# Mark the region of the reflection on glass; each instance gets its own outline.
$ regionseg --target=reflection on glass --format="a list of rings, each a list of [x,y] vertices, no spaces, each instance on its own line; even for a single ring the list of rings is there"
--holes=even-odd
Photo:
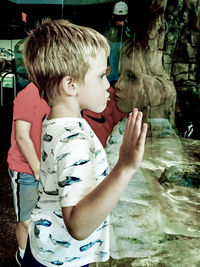
[[[143,111],[145,121],[149,122],[149,130],[146,142],[144,159],[140,171],[134,175],[125,192],[111,214],[112,229],[111,234],[111,254],[113,258],[118,259],[129,257],[135,258],[126,262],[127,266],[176,266],[180,267],[189,265],[197,267],[200,261],[199,254],[200,222],[199,218],[200,202],[200,182],[199,175],[200,171],[199,156],[200,141],[182,137],[175,125],[176,117],[175,105],[177,100],[177,89],[172,79],[163,66],[163,55],[166,33],[166,23],[163,11],[155,20],[151,30],[148,34],[148,39],[145,46],[135,40],[126,44],[123,48],[119,81],[115,85],[117,92],[117,107],[124,112],[130,112],[134,106]],[[126,124],[127,118],[123,118],[115,127],[107,142],[106,150],[110,167],[113,168],[117,160],[119,150]],[[187,137],[191,136],[193,129],[189,123]],[[161,1],[155,1],[158,5]],[[183,251],[190,251],[184,254]]]

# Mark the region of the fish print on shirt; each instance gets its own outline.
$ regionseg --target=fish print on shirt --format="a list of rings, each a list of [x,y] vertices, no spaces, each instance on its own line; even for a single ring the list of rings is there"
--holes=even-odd
[[[74,131],[75,127],[76,129],[76,126],[72,126],[70,127],[64,127],[64,128],[67,132],[71,132]],[[84,128],[84,127],[82,123],[80,122],[76,123],[76,124],[83,132]]]
[[[84,134],[80,133],[77,133],[70,135],[60,140],[60,142],[67,143],[75,139],[76,140],[78,136],[80,140],[81,139],[85,139],[86,141],[86,138]]]
[[[57,217],[59,217],[59,218],[63,218],[62,213],[60,213],[60,211],[57,212],[57,211],[54,211],[53,214],[55,214]],[[58,213],[59,212],[59,213]]]
[[[53,251],[51,250],[47,250],[41,247],[40,246],[39,250],[44,253],[51,253],[52,255]]]
[[[109,172],[109,169],[108,168],[104,170],[104,172],[99,176],[107,176]]]
[[[101,154],[101,150],[99,149],[95,151],[95,158],[99,155]]]
[[[52,141],[53,137],[50,135],[46,133],[45,134],[43,137],[43,141],[50,142]]]
[[[67,152],[67,153],[62,154],[57,156],[56,159],[56,163],[57,163],[64,158],[69,155],[71,154]]]
[[[69,248],[69,246],[72,244],[67,241],[60,241],[53,238],[51,234],[49,234],[49,237],[51,241],[54,245],[59,245],[64,247]]]
[[[37,225],[34,225],[34,233],[36,238],[39,238],[40,232],[39,227],[38,229]]]
[[[57,172],[55,170],[51,170],[49,167],[48,170],[47,170],[49,174],[55,174]]]
[[[58,185],[61,187],[68,186],[78,182],[82,181],[80,178],[71,176],[67,176],[65,180],[61,181],[58,181]]]
[[[82,252],[87,250],[93,247],[96,243],[100,243],[100,247],[102,245],[103,241],[99,239],[93,242],[91,242],[81,247],[80,248],[81,253]]]
[[[50,227],[52,223],[50,221],[46,220],[44,220],[40,219],[40,220],[34,222],[34,233],[37,239],[38,237],[39,239],[40,232],[40,228],[39,230],[38,226]]]
[[[84,160],[80,159],[82,160],[77,161],[71,165],[66,167],[65,169],[71,167],[75,166],[79,166],[87,163],[91,160],[90,159]]]
[[[33,222],[36,224],[34,225],[39,225],[47,227],[51,226],[51,222],[48,220],[44,220],[40,219],[40,220]]]
[[[44,150],[42,153],[42,160],[45,161],[46,160],[48,156],[46,152]]]
[[[46,262],[48,262],[54,265],[58,265],[59,266],[64,264],[64,262],[59,260],[53,261],[47,261],[46,259]]]
[[[45,191],[45,189],[42,190],[48,195],[53,195],[51,196],[59,195],[59,193],[58,189],[50,191]]]
[[[79,257],[73,257],[71,258],[67,257],[66,259],[65,257],[65,262],[71,262],[76,260],[81,258]]]
[[[104,221],[103,226],[100,227],[96,230],[99,231],[108,226],[109,226],[109,223],[106,221]]]

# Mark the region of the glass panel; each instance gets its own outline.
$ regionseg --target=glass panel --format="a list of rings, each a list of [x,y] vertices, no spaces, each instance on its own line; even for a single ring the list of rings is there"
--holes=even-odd
[[[15,51],[15,45],[25,38],[27,29],[33,28],[36,21],[46,17],[67,19],[75,23],[91,27],[99,31],[107,37],[110,43],[111,51],[109,62],[112,68],[108,78],[112,87],[116,89],[113,94],[115,98],[117,107],[113,112],[104,112],[102,116],[111,116],[107,119],[115,125],[114,129],[110,128],[106,149],[109,163],[111,170],[116,163],[127,119],[127,114],[134,106],[143,111],[145,121],[149,127],[143,163],[139,171],[134,175],[125,192],[111,214],[111,259],[106,263],[101,263],[97,266],[165,266],[170,267],[199,266],[200,258],[200,215],[200,163],[200,94],[199,90],[200,72],[199,58],[200,54],[199,44],[200,36],[200,2],[195,0],[186,1],[180,0],[125,1],[128,5],[128,12],[115,10],[117,14],[113,14],[114,1],[52,1],[48,5],[46,1],[39,5],[35,0],[27,5],[17,0],[8,1],[4,11],[8,14],[8,18],[0,18],[0,48],[1,76],[7,72],[16,72],[16,61],[18,55],[21,59],[20,49]],[[4,90],[4,98],[9,97],[10,106],[4,107],[3,113],[10,112],[14,95]],[[12,77],[7,76],[3,85],[6,89],[14,86]],[[18,79],[18,92],[23,87]],[[5,132],[5,141],[10,133]],[[23,67],[23,61],[20,61],[19,67]],[[6,117],[5,126],[9,122]],[[100,130],[97,135],[101,134]]]
[[[200,202],[200,145],[199,116],[200,110],[199,77],[199,39],[200,35],[199,20],[200,3],[195,1],[143,1],[133,2],[129,1],[128,31],[131,39],[126,43],[121,51],[120,76],[114,83],[117,90],[117,107],[124,112],[130,112],[133,107],[139,108],[144,114],[144,121],[148,122],[149,127],[145,150],[144,159],[140,171],[134,175],[125,192],[111,214],[112,227],[111,236],[112,243],[111,256],[116,259],[127,257],[126,260],[111,261],[113,265],[136,266],[182,266],[186,263],[197,266],[199,262],[199,252],[200,222],[199,218]],[[115,127],[107,142],[106,149],[109,163],[112,169],[117,160],[120,146],[127,119],[123,118]],[[121,31],[127,31],[121,27]],[[186,249],[189,253],[183,253]],[[135,259],[127,259],[131,256]]]

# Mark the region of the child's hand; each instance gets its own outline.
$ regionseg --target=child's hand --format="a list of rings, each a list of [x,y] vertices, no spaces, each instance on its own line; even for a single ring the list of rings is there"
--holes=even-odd
[[[39,181],[39,172],[38,174],[34,174],[35,179],[38,181]]]
[[[40,171],[40,162],[38,161],[36,165],[34,171],[33,169],[34,176],[37,181],[39,181]]]
[[[122,145],[121,144],[119,156],[118,163],[121,167],[131,171],[137,171],[139,168],[142,161],[144,150],[144,146],[146,137],[147,129],[147,125],[146,123],[142,124],[142,112],[139,112],[138,109],[134,108],[132,112],[132,113],[129,114],[128,120],[124,134]]]

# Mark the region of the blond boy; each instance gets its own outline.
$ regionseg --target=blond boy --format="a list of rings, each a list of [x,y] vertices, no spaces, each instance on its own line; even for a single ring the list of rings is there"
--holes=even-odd
[[[119,199],[132,176],[140,166],[143,155],[145,138],[147,129],[146,123],[142,126],[142,113],[135,108],[129,117],[117,164],[109,174],[105,152],[100,142],[86,121],[81,116],[82,109],[88,109],[94,112],[103,112],[110,97],[108,93],[109,83],[106,76],[107,70],[107,58],[109,54],[109,46],[106,39],[100,34],[92,29],[75,25],[64,20],[57,20],[53,21],[47,20],[33,30],[28,37],[25,44],[24,62],[30,78],[39,89],[40,93],[51,107],[50,115],[43,122],[40,181],[39,187],[40,198],[32,214],[32,221],[29,226],[30,249],[28,244],[25,254],[23,266],[48,266],[82,266],[94,262],[106,261],[109,257],[109,214]]]

